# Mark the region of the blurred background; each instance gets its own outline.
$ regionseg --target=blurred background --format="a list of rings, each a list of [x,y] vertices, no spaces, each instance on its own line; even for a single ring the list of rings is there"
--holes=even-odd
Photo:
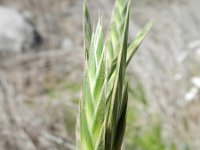
[[[84,57],[82,33],[82,0],[0,0],[0,150],[75,150],[76,122],[76,117],[78,113],[78,108],[84,64]],[[154,20],[154,26],[143,43],[138,52],[135,56],[128,69],[128,77],[130,81],[130,89],[127,121],[127,127],[123,149],[128,150],[200,150],[200,12],[200,0],[133,0],[132,7],[132,17],[130,23],[130,38],[134,38],[135,34],[150,20]],[[99,11],[103,12],[103,16],[105,31],[107,31],[111,12],[114,5],[114,0],[88,0],[90,11],[95,25]]]

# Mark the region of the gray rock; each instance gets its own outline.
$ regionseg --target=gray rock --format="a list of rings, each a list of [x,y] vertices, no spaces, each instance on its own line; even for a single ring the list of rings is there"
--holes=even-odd
[[[41,36],[40,35],[35,28],[33,24],[24,17],[16,10],[11,8],[5,7],[0,6],[0,53],[20,53],[26,51],[35,49],[37,46],[41,44],[42,40]]]
[[[71,49],[75,46],[74,45],[73,41],[69,38],[64,38],[61,44],[61,48],[64,50],[70,50],[68,51],[73,50]]]

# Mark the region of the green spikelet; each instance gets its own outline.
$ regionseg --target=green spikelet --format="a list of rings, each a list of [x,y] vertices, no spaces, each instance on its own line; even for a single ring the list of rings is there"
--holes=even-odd
[[[111,62],[117,57],[119,50],[120,42],[122,42],[122,37],[124,28],[126,14],[127,8],[127,0],[117,0],[115,6],[115,7],[112,14],[111,23],[109,30],[108,36],[106,44],[107,48],[108,48],[107,53],[107,62],[108,64],[106,65],[111,65]]]
[[[131,0],[117,0],[112,16],[111,23],[106,41],[104,43],[104,39],[101,19],[100,18],[94,33],[90,21],[89,12],[86,5],[86,0],[84,3],[84,37],[85,59],[85,69],[83,81],[82,92],[80,103],[80,111],[77,130],[80,140],[78,140],[77,147],[78,150],[120,150],[122,145],[126,124],[126,117],[128,97],[128,85],[126,79],[126,69],[128,64],[143,40],[151,25],[149,23],[143,31],[139,32],[134,41],[128,47],[128,30],[129,26],[130,4]]]

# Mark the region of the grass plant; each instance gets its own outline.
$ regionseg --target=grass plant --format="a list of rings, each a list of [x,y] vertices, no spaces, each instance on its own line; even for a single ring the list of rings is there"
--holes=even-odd
[[[151,23],[147,24],[145,28],[138,33],[131,44],[128,43],[128,35],[131,0],[116,0],[115,6],[111,18],[110,26],[107,34],[105,40],[102,27],[102,16],[99,20],[96,28],[94,31],[90,21],[90,17],[86,2],[85,0],[84,5],[84,38],[85,60],[85,67],[80,104],[80,108],[78,128],[78,137],[77,150],[121,150],[126,124],[126,118],[128,98],[128,84],[126,76],[126,69],[132,58],[152,25]]]

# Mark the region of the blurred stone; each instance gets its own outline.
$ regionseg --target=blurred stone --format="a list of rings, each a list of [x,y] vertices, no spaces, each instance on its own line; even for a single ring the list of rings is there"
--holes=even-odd
[[[191,81],[193,84],[195,86],[200,89],[200,77],[193,77]]]
[[[61,48],[64,50],[68,50],[66,51],[70,50],[69,51],[74,47],[74,45],[73,41],[69,38],[65,38],[65,40],[64,38],[61,44]]]
[[[11,8],[5,7],[0,6],[0,53],[20,53],[26,51],[32,50],[36,50],[38,46],[42,43],[42,38],[41,36],[36,29],[31,21],[26,19],[16,10]]]

